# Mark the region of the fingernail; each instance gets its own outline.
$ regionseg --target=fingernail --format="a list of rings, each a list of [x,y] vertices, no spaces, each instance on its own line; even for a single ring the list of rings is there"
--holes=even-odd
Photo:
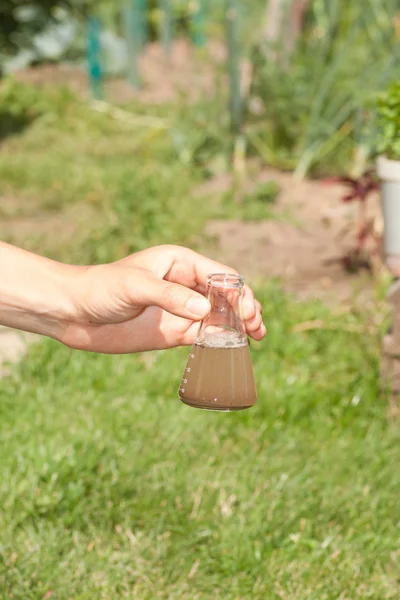
[[[186,307],[189,312],[194,315],[198,317],[205,317],[210,311],[210,306],[209,302],[206,298],[199,295],[191,296],[187,302]]]
[[[265,334],[266,336],[267,330],[265,324],[263,323],[261,326],[261,332],[264,338]]]

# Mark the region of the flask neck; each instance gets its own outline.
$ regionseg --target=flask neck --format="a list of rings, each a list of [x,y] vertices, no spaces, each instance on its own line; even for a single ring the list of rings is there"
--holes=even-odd
[[[202,321],[197,340],[198,343],[206,343],[207,345],[219,347],[229,347],[248,344],[241,310],[243,286],[243,278],[235,275],[214,275],[207,278],[207,290],[206,294],[211,306],[211,310],[208,316]]]

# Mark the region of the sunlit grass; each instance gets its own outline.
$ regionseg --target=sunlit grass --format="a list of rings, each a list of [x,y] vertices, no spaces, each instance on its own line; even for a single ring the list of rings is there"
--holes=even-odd
[[[378,384],[380,342],[376,324],[363,313],[334,313],[317,303],[300,304],[280,292],[277,284],[259,283],[259,293],[269,331],[266,341],[251,346],[260,399],[254,409],[236,414],[215,414],[188,408],[178,401],[177,390],[187,356],[187,349],[143,355],[113,357],[75,352],[47,340],[35,347],[0,385],[0,598],[23,600],[54,599],[61,600],[123,599],[314,600],[399,599],[399,428],[388,420],[385,399],[381,397]],[[8,138],[1,147],[0,193],[9,196],[1,222],[9,224],[11,236],[24,246],[70,261],[109,260],[155,242],[188,242],[213,212],[229,214],[229,194],[222,207],[191,195],[201,176],[194,163],[184,164],[166,132],[146,138],[72,100],[61,111],[62,119],[51,112],[37,119],[22,135]],[[76,235],[62,245],[55,229],[43,238],[27,237],[18,228],[19,219],[39,214],[47,218],[56,213],[77,226]],[[295,325],[316,320],[320,327],[303,332]]]

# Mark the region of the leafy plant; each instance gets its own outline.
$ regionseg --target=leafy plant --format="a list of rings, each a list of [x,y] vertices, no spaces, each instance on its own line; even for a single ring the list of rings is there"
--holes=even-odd
[[[390,86],[387,91],[380,96],[378,101],[377,112],[378,142],[377,149],[380,154],[384,154],[387,158],[395,160],[400,160],[400,80]]]
[[[8,77],[1,82],[0,89],[0,140],[9,135],[15,134],[21,131],[39,117],[45,114],[49,117],[53,115],[60,117],[67,109],[73,97],[72,92],[67,88],[57,88],[50,93],[44,95],[39,88],[18,81],[12,77]]]
[[[253,190],[247,192],[243,189],[236,189],[235,185],[225,193],[218,217],[220,218],[239,219],[243,221],[258,221],[277,218],[272,209],[276,201],[280,191],[280,186],[275,180],[269,180],[258,184]]]
[[[11,78],[4,81],[0,88],[0,140],[10,134],[17,133],[23,129],[42,113],[45,109],[43,98],[34,87],[24,86]]]
[[[374,219],[368,215],[368,199],[372,193],[376,191],[379,187],[374,174],[373,170],[368,170],[362,174],[359,178],[343,177],[330,178],[328,181],[344,184],[348,189],[347,193],[342,197],[342,201],[346,203],[353,202],[358,202],[359,211],[355,229],[355,244],[345,255],[339,258],[339,262],[350,272],[355,272],[362,268],[372,271],[374,261],[379,251],[381,244],[381,237],[376,233],[374,225]]]
[[[58,18],[57,8],[73,13],[84,14],[92,3],[90,0],[2,0],[0,7],[0,46],[2,50],[7,49],[11,50],[30,46],[34,35],[42,31],[49,22],[57,22]]]
[[[357,122],[358,113],[369,97],[383,89],[387,82],[399,76],[400,45],[393,23],[399,5],[393,0],[378,0],[364,4],[339,0],[314,0],[306,13],[303,32],[291,57],[280,60],[281,43],[271,55],[271,46],[263,40],[253,51],[253,78],[247,113],[247,132],[250,146],[271,165],[296,170],[297,175],[304,176],[308,173],[326,174],[347,172],[358,137]]]

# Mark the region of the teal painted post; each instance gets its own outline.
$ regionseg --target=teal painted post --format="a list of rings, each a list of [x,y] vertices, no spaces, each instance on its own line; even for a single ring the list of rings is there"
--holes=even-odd
[[[97,18],[88,18],[87,45],[87,53],[88,71],[90,87],[93,98],[100,99],[103,97],[102,84],[103,75],[101,65],[101,55],[100,32],[101,27],[100,22]]]
[[[237,0],[226,0],[226,10],[225,14],[226,30],[226,35],[228,50],[228,62],[230,85],[230,100],[229,104],[231,119],[232,129],[235,134],[239,134],[241,130],[242,120],[242,113],[240,81],[240,63],[239,40],[238,13],[238,9]]]
[[[140,82],[138,66],[139,42],[140,44],[138,29],[137,9],[136,0],[131,0],[125,3],[122,8],[122,23],[127,46],[127,71],[129,83],[134,87],[138,89],[140,86]]]
[[[206,40],[204,28],[205,24],[205,0],[192,0],[190,3],[190,24],[192,41],[196,46],[201,47],[205,46]]]
[[[161,6],[161,35],[160,35],[163,46],[167,54],[169,54],[171,49],[172,39],[172,22],[170,0],[161,0],[160,4]]]
[[[140,49],[143,50],[145,46],[148,41],[149,36],[148,27],[148,0],[136,0],[137,5],[138,21],[138,30],[140,42]]]

